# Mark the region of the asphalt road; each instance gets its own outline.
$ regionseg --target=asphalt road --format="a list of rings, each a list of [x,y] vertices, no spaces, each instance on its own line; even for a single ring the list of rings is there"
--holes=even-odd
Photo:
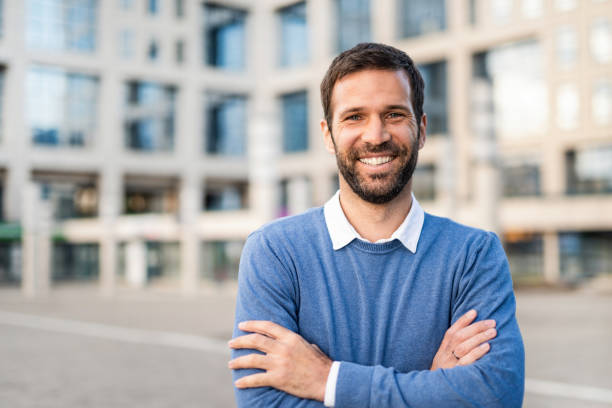
[[[111,298],[100,296],[95,288],[78,286],[58,288],[45,298],[25,299],[16,289],[0,289],[0,407],[231,407],[235,406],[230,373],[226,366],[229,356],[225,344],[231,334],[235,293],[230,288],[186,298],[166,291],[122,292]],[[612,407],[612,296],[595,293],[524,291],[517,293],[518,316],[526,347],[527,389],[524,406],[536,408]]]

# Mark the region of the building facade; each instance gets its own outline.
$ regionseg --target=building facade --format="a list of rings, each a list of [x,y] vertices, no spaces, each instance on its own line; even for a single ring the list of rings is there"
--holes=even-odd
[[[318,124],[322,116],[318,85],[333,56],[361,41],[385,42],[407,51],[420,66],[427,85],[425,106],[430,130],[414,179],[415,194],[426,211],[497,232],[504,242],[516,281],[574,283],[595,275],[612,272],[612,0],[257,0],[1,0],[0,9],[0,283],[21,285],[26,294],[43,293],[58,282],[93,279],[107,294],[123,286],[165,286],[188,292],[235,279],[242,244],[250,232],[267,221],[323,204],[338,187],[335,160],[324,148]]]

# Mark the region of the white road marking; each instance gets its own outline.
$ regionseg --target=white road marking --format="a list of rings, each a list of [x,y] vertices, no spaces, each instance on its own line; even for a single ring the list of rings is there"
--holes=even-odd
[[[139,344],[157,345],[204,351],[219,354],[229,355],[229,349],[226,343],[217,339],[180,333],[174,332],[137,329],[114,326],[104,324],[29,315],[25,314],[0,311],[0,324],[4,324],[71,334],[81,335]]]
[[[0,311],[0,324],[10,325],[35,329],[100,338],[139,344],[156,345],[196,350],[226,355],[230,353],[226,343],[217,339],[174,332],[147,330],[121,327],[104,324],[78,321],[65,319],[36,316],[26,314]],[[525,388],[527,393],[556,397],[607,403],[612,404],[612,389],[601,388],[527,378]]]
[[[525,390],[527,393],[544,395],[554,397],[569,398],[573,399],[612,404],[612,389],[608,389],[588,386],[549,381],[526,378]]]

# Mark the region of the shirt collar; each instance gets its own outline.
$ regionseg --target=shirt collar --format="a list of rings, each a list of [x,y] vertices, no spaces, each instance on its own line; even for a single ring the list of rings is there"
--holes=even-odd
[[[346,217],[339,201],[339,189],[334,195],[324,206],[324,215],[327,227],[332,243],[334,251],[340,249],[347,245],[355,238],[368,242],[366,239],[362,238],[350,223]],[[410,211],[402,223],[392,235],[387,239],[381,239],[375,243],[379,243],[391,241],[397,239],[409,250],[415,254],[424,221],[424,211],[414,196],[412,194],[412,203]]]

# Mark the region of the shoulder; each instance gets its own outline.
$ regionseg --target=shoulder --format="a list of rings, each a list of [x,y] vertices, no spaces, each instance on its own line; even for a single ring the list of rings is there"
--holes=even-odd
[[[433,243],[437,246],[447,246],[464,254],[479,252],[484,249],[493,247],[501,249],[501,242],[495,233],[478,228],[462,224],[445,217],[441,217],[426,213],[422,233],[424,239]]]
[[[262,226],[250,234],[247,240],[247,245],[266,245],[272,249],[290,246],[299,246],[310,241],[315,237],[327,232],[324,220],[323,207],[316,207],[308,210],[303,213],[278,219],[268,223]]]

